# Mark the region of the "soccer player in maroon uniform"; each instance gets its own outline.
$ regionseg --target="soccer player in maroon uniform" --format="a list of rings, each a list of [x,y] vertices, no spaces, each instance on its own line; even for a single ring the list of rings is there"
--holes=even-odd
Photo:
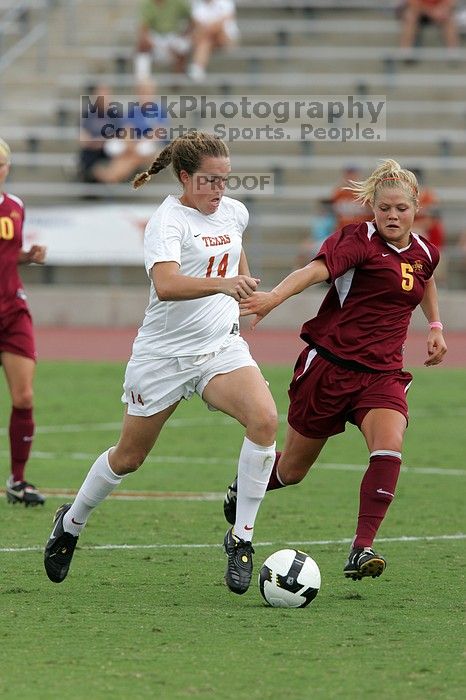
[[[33,263],[44,263],[46,249],[42,246],[34,245],[27,251],[22,250],[22,232],[24,217],[24,206],[21,200],[13,195],[1,191],[0,196],[0,363],[3,367],[11,396],[12,406],[9,428],[11,459],[11,474],[7,481],[6,488],[7,500],[12,503],[23,503],[26,507],[45,503],[45,497],[31,484],[25,480],[24,472],[31,448],[34,432],[33,409],[33,383],[36,355],[31,316],[27,307],[26,298],[18,272],[18,264]],[[3,186],[9,172],[10,162],[10,148],[5,142],[0,138],[0,187]]]
[[[412,375],[403,370],[403,348],[413,310],[420,304],[429,325],[426,366],[440,364],[447,349],[442,333],[436,287],[433,274],[439,260],[438,250],[424,238],[410,231],[418,207],[419,191],[415,175],[388,158],[364,181],[351,183],[350,188],[361,203],[371,205],[375,221],[346,226],[330,236],[310,264],[290,274],[270,292],[257,292],[240,303],[242,315],[254,314],[252,328],[277,305],[314,284],[327,281],[331,286],[316,316],[303,325],[300,335],[308,344],[298,359],[289,390],[288,430],[283,451],[277,455],[268,486],[270,490],[300,482],[319,455],[328,438],[344,431],[346,420],[356,424],[365,438],[369,452],[369,466],[362,480],[356,533],[344,570],[345,576],[356,580],[366,576],[376,577],[383,573],[387,562],[372,550],[373,541],[394,495],[401,464],[402,443],[408,417],[406,394],[412,380]],[[236,485],[234,481],[227,491],[224,503],[225,518],[230,521],[236,509]]]

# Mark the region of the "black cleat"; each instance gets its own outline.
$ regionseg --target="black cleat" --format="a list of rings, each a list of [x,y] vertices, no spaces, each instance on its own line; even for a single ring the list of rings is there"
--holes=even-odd
[[[10,476],[6,483],[6,496],[8,502],[14,504],[18,503],[23,504],[27,507],[31,506],[44,505],[46,499],[38,490],[35,486],[25,481],[20,481],[14,482]]]
[[[374,578],[378,577],[382,574],[386,567],[386,562],[384,558],[377,554],[370,548],[354,548],[350,553],[346,564],[344,568],[344,573],[345,577],[355,580],[360,580],[364,577],[370,576]]]
[[[235,524],[236,517],[237,501],[237,476],[231,485],[228,488],[225,496],[223,505],[225,518],[231,525]]]
[[[245,541],[235,536],[230,528],[227,532],[224,539],[224,545],[225,551],[228,557],[228,562],[225,577],[226,584],[231,591],[238,594],[243,594],[248,590],[251,580],[253,563],[252,558],[254,551],[251,542]]]
[[[64,531],[63,524],[63,518],[65,514],[71,507],[72,503],[66,503],[59,507],[56,512],[54,518],[54,528],[46,544],[44,554],[44,564],[47,575],[50,580],[57,583],[62,582],[67,576],[73,555],[78,539],[78,537]]]

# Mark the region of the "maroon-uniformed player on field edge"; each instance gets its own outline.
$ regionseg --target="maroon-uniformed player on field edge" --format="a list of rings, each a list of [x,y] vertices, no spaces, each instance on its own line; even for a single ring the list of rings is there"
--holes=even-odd
[[[328,281],[331,286],[316,316],[302,326],[301,337],[308,345],[299,356],[289,390],[288,430],[283,451],[277,453],[267,490],[301,482],[330,436],[344,432],[346,421],[356,424],[365,438],[370,455],[368,468],[361,482],[359,512],[355,537],[344,570],[345,576],[356,580],[366,576],[379,577],[386,567],[386,560],[372,549],[374,539],[394,495],[401,464],[402,441],[408,420],[406,394],[412,380],[412,375],[403,370],[403,348],[413,310],[420,304],[429,325],[426,366],[440,364],[447,349],[443,336],[433,272],[439,261],[438,248],[411,231],[418,206],[419,190],[414,174],[400,167],[396,161],[387,159],[364,181],[351,183],[350,188],[362,204],[369,203],[374,213],[374,221],[346,226],[329,237],[311,263],[289,275],[270,292],[257,292],[241,302],[241,315],[255,314],[252,328],[274,308],[290,297],[319,282]],[[231,523],[236,507],[236,479],[228,489],[224,503],[225,518]]]
[[[18,197],[0,191],[0,363],[3,367],[11,397],[12,407],[9,426],[11,461],[11,474],[7,481],[6,488],[7,500],[12,503],[22,503],[26,506],[43,505],[45,498],[32,484],[25,480],[24,472],[31,448],[34,432],[33,409],[33,382],[35,370],[36,355],[32,322],[18,270],[18,264],[37,263],[44,263],[46,251],[44,246],[34,245],[27,251],[22,250],[22,231],[24,219],[24,204]],[[0,188],[8,176],[11,160],[10,147],[0,138]]]

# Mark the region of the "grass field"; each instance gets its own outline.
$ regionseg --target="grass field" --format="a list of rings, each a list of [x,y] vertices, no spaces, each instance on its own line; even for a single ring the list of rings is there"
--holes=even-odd
[[[42,549],[50,531],[53,512],[66,498],[50,495],[44,508],[30,509],[8,506],[3,496],[0,501],[0,694],[1,698],[67,699],[186,698],[241,700],[272,698],[329,700],[359,696],[418,700],[463,698],[462,599],[464,595],[464,487],[466,472],[466,370],[418,369],[410,392],[411,424],[404,447],[404,467],[395,501],[379,533],[377,548],[388,559],[388,568],[381,579],[355,582],[344,579],[342,569],[355,524],[359,483],[367,457],[362,438],[353,426],[328,444],[319,463],[301,485],[266,495],[255,527],[255,571],[270,553],[292,542],[310,554],[320,565],[323,588],[310,607],[300,610],[271,609],[263,605],[255,580],[245,597],[232,595],[223,584],[225,556],[220,546],[226,530],[220,496],[233,476],[243,430],[224,415],[208,412],[197,398],[179,408],[144,467],[123,482],[121,490],[148,494],[138,500],[110,498],[96,510],[80,540],[69,578],[61,585],[50,584],[42,568]],[[120,364],[40,363],[36,383],[36,417],[38,428],[27,476],[45,490],[78,488],[95,456],[117,440],[122,408],[119,402],[123,369]],[[279,445],[284,434],[289,368],[264,367],[282,416]],[[0,383],[0,454],[4,479],[8,475],[7,425],[9,409],[4,385]],[[175,492],[205,494],[190,501]]]

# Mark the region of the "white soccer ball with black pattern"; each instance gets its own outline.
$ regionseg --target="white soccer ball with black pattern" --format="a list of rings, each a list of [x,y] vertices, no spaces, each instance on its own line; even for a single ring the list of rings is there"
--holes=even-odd
[[[321,583],[321,577],[318,565],[310,556],[303,552],[293,549],[282,549],[274,553],[266,559],[259,572],[259,586],[261,594],[267,603],[274,607],[299,608],[305,607],[313,601],[320,589]]]

